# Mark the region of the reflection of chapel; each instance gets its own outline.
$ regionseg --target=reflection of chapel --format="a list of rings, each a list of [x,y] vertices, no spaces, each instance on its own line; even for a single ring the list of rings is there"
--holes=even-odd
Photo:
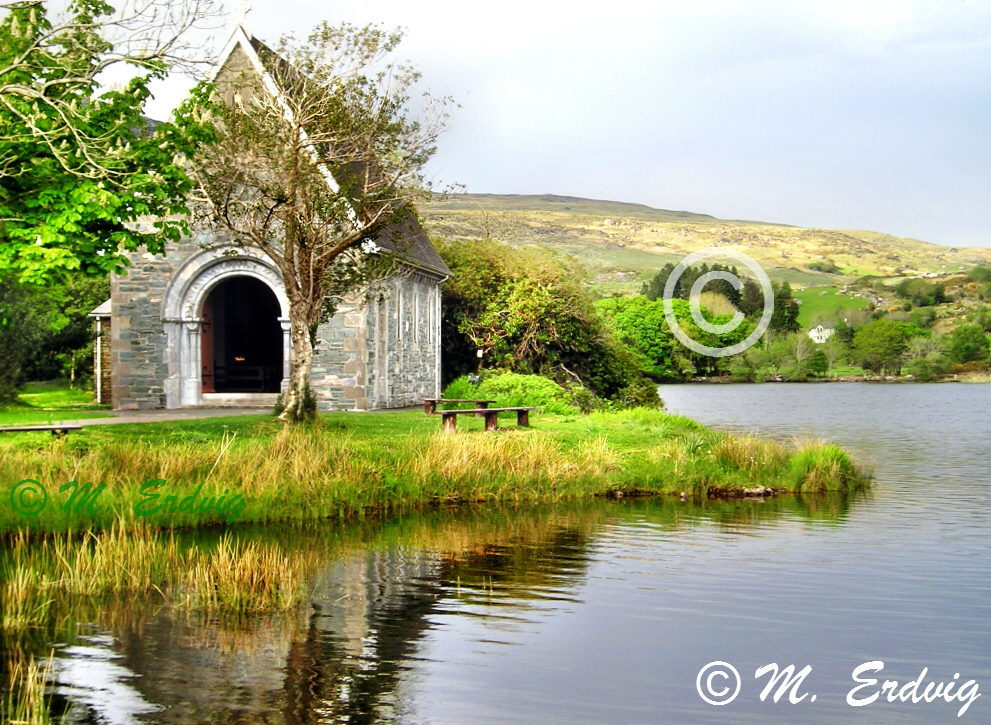
[[[262,253],[227,245],[211,232],[194,233],[194,237],[169,246],[165,256],[133,253],[127,275],[111,275],[111,299],[90,313],[97,323],[96,361],[98,398],[118,409],[172,408],[196,406],[268,406],[287,385],[291,355],[287,300],[279,270]],[[401,246],[402,270],[381,285],[384,293],[369,301],[359,294],[339,305],[337,315],[319,327],[310,385],[322,410],[359,410],[407,406],[440,394],[440,286],[451,274],[412,213],[407,219],[382,231],[373,241],[388,252]],[[227,45],[218,73],[265,72],[259,53],[275,55],[240,25]]]

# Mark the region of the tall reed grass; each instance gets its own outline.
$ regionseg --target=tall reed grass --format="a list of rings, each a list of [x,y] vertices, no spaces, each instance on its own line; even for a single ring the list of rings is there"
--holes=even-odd
[[[239,615],[293,609],[302,599],[315,559],[301,552],[286,553],[276,545],[241,541],[227,532],[214,548],[180,547],[174,535],[161,534],[144,525],[131,529],[121,520],[107,531],[49,534],[36,543],[19,534],[6,554],[0,558],[0,599],[3,603],[0,624],[6,634],[47,623],[60,608],[65,611],[74,599],[82,597],[121,597],[158,592],[166,602],[193,610]]]
[[[44,667],[38,664],[32,655],[27,660],[19,659],[8,663],[9,673],[8,681],[9,693],[0,705],[0,721],[13,725],[49,725],[52,721],[50,714],[50,696],[46,695],[46,685],[51,679],[52,658],[48,659]]]
[[[0,533],[28,528],[41,531],[112,527],[119,518],[129,525],[161,528],[345,517],[371,510],[402,510],[430,503],[477,501],[538,502],[630,491],[657,493],[725,493],[759,485],[781,491],[845,490],[863,486],[868,479],[839,448],[823,443],[803,443],[789,446],[759,438],[716,432],[680,416],[645,409],[541,420],[532,430],[511,428],[492,435],[470,430],[450,436],[437,432],[435,420],[412,414],[378,414],[373,420],[385,420],[380,433],[337,427],[294,427],[252,436],[220,436],[208,441],[114,437],[76,446],[62,440],[32,446],[0,444],[0,500],[9,500],[12,485],[27,477],[40,482],[49,493],[49,506],[35,518],[19,517],[10,506],[0,506]],[[153,480],[166,481],[157,491],[184,496],[199,489],[198,501],[241,495],[246,507],[234,517],[228,511],[160,512],[143,519],[135,514],[141,485]],[[98,500],[104,509],[96,513],[59,510],[67,494],[58,494],[59,487],[72,480],[108,484]]]

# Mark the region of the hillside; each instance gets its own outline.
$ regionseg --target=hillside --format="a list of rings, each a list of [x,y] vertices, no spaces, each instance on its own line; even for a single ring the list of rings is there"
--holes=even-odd
[[[433,237],[475,239],[488,237],[516,245],[540,244],[577,257],[592,271],[593,283],[601,294],[634,292],[667,262],[676,262],[693,251],[712,246],[733,246],[757,260],[773,279],[786,279],[797,287],[837,285],[868,274],[886,278],[929,273],[948,273],[991,262],[991,248],[954,248],[868,231],[811,229],[763,222],[719,219],[703,214],[655,209],[644,205],[549,195],[529,196],[517,195],[467,194],[440,198],[420,209],[428,233]],[[808,265],[837,270],[831,273],[816,270]]]

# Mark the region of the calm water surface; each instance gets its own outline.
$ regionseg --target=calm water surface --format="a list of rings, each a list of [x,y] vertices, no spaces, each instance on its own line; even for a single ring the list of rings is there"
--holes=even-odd
[[[236,624],[182,619],[150,601],[84,614],[68,634],[57,634],[59,691],[75,722],[252,723],[892,723],[991,722],[991,385],[814,385],[663,386],[668,409],[720,427],[757,431],[778,438],[824,436],[842,444],[875,470],[876,484],[868,496],[693,504],[671,501],[597,502],[531,509],[459,511],[276,535],[286,543],[325,550],[312,601],[297,617]],[[959,703],[876,703],[859,709],[846,705],[853,667],[873,659],[885,662],[880,678],[908,682],[928,667],[927,680],[976,679],[984,695],[958,720]],[[803,690],[817,697],[799,704],[760,702],[756,668],[771,662],[813,666]],[[713,659],[733,663],[743,677],[739,697],[725,707],[708,706],[696,692],[696,674]]]

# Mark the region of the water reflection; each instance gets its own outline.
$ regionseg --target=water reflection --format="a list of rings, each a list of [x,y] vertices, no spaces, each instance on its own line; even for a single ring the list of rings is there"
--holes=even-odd
[[[655,538],[703,527],[730,535],[743,535],[790,521],[839,527],[863,498],[836,495],[708,502],[700,505],[665,499],[599,501],[526,509],[443,510],[386,520],[365,520],[345,526],[322,526],[286,530],[246,529],[241,533],[300,550],[320,551],[320,566],[313,572],[310,597],[295,615],[236,621],[182,615],[157,597],[137,600],[67,603],[46,631],[5,642],[5,660],[29,652],[42,657],[55,645],[56,710],[66,712],[68,722],[249,723],[418,722],[432,718],[416,710],[424,701],[416,695],[424,672],[437,665],[436,643],[426,644],[429,635],[472,630],[463,642],[490,659],[509,646],[527,641],[544,622],[582,607],[593,561],[609,550],[614,532],[642,531]],[[217,534],[186,534],[184,538],[205,548],[215,543]],[[629,562],[636,552],[625,542],[614,559]],[[448,665],[459,657],[439,653]]]

